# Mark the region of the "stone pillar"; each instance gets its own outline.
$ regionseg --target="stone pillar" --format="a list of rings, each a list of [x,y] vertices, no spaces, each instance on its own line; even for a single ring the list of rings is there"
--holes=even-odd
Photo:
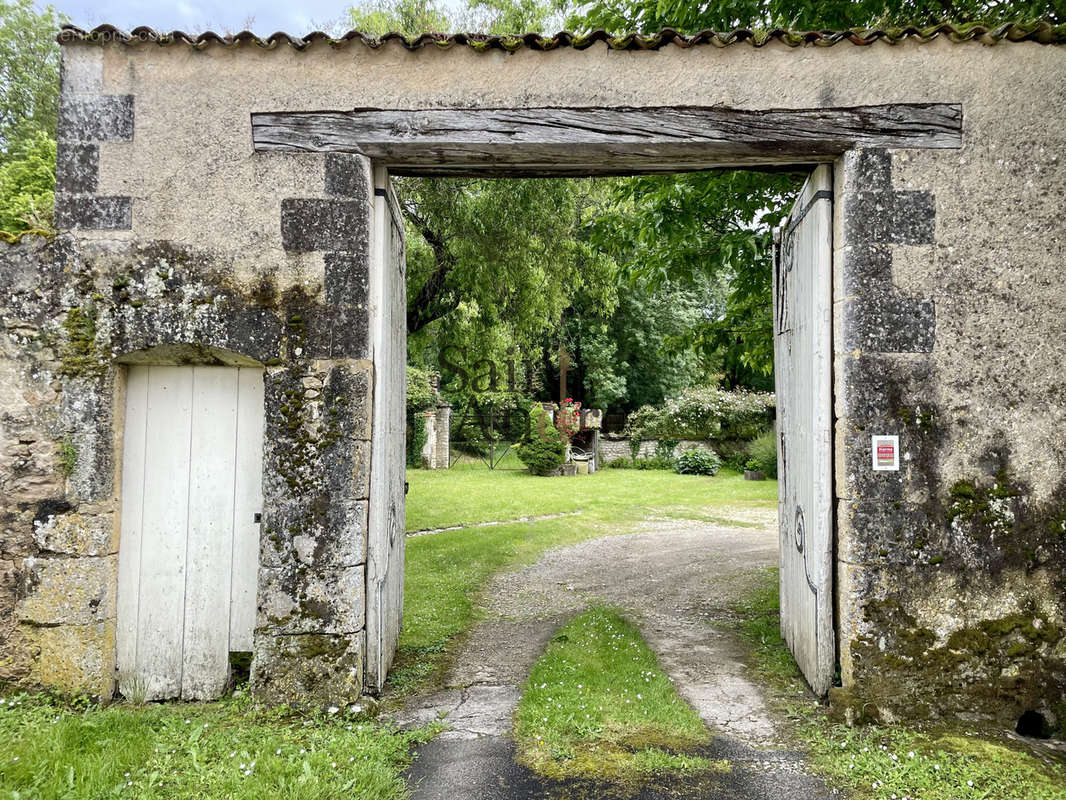
[[[442,401],[433,409],[423,412],[425,423],[426,439],[421,452],[421,462],[424,469],[447,469],[450,465],[450,427],[451,405]]]
[[[267,376],[267,423],[264,486],[266,514],[260,553],[259,605],[252,676],[253,691],[261,700],[306,706],[351,701],[361,695],[365,641],[365,569],[371,426],[372,370],[366,361],[350,359],[312,360],[304,370],[284,370]]]
[[[323,296],[303,314],[288,315],[287,369],[267,374],[267,428],[264,470],[265,520],[260,556],[259,606],[251,680],[254,693],[262,700],[308,706],[353,702],[363,692],[366,645],[366,571],[374,376],[369,347],[370,236],[373,191],[368,159],[356,156],[326,155],[323,197],[283,199],[281,207],[282,245],[291,252],[322,251],[324,266]]]
[[[434,454],[434,469],[448,469],[450,465],[450,442],[451,406],[446,402],[441,402],[438,406],[435,413],[435,425],[437,433]]]

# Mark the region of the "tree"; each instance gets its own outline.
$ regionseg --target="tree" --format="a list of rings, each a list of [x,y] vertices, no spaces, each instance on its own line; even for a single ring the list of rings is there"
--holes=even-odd
[[[782,222],[803,176],[725,171],[674,176],[656,176],[615,184],[615,212],[598,221],[593,242],[619,259],[633,279],[655,288],[690,284],[701,275],[726,280],[730,288],[723,310],[666,339],[666,352],[698,352],[706,360],[718,356],[727,384],[765,388],[773,368],[771,231]],[[693,3],[682,0],[600,0],[568,18],[569,26],[576,31],[603,28],[613,32],[653,32],[670,27],[689,34],[704,29],[730,30],[738,27],[816,29],[931,24],[945,20],[962,22],[1030,19],[1039,15],[1058,23],[1066,19],[1066,0],[1009,3],[938,0],[868,0],[809,3],[796,0],[748,0]]]
[[[49,5],[41,12],[36,11],[32,0],[0,0],[0,230],[14,235],[29,229],[51,229],[54,196],[59,77],[59,48],[53,38],[65,19]]]
[[[347,13],[349,23],[352,28],[372,36],[381,36],[387,33],[396,32],[413,37],[423,33],[438,33],[449,32],[451,25],[451,18],[442,5],[434,0],[385,0],[385,2],[372,2],[365,1],[348,8]]]
[[[958,23],[983,22],[1027,21],[1042,18],[1054,24],[1066,23],[1066,2],[1062,0],[928,0],[828,0],[816,2],[805,0],[715,0],[695,4],[686,0],[599,0],[568,18],[568,26],[575,30],[590,30],[602,28],[612,32],[656,32],[668,26],[686,34],[708,29],[727,31],[744,27],[757,29],[784,28],[802,30],[837,30],[875,27],[928,26],[947,21]]]
[[[56,142],[45,131],[35,131],[15,141],[4,159],[0,160],[0,230],[12,234],[17,234],[25,230],[51,230],[53,221],[56,155]]]
[[[663,357],[694,352],[707,364],[716,362],[729,384],[765,388],[773,365],[771,294],[772,272],[771,231],[783,221],[789,201],[802,182],[799,175],[727,171],[636,178],[613,183],[614,210],[598,219],[591,241],[618,260],[634,284],[643,284],[647,291],[677,292],[679,287],[702,288],[705,297],[710,286],[718,286],[715,303],[705,302],[680,330],[664,331]],[[656,404],[661,399],[646,399],[641,402]]]
[[[49,4],[40,12],[35,11],[33,0],[0,0],[0,150],[7,154],[15,140],[32,136],[35,131],[44,131],[54,139],[58,114],[59,66],[59,48],[53,38],[66,19]]]

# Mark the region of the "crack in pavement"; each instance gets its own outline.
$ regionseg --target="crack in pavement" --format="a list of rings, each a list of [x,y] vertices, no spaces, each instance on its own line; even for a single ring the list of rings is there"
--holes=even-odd
[[[804,774],[804,756],[785,749],[785,724],[767,705],[759,687],[749,680],[744,649],[730,632],[712,624],[730,617],[730,603],[750,584],[754,571],[777,563],[777,533],[775,524],[740,528],[681,520],[648,520],[634,533],[605,537],[546,552],[535,564],[495,578],[487,594],[486,615],[464,640],[440,691],[415,699],[393,719],[403,726],[417,726],[442,717],[450,728],[420,750],[410,773],[414,800],[553,796],[550,786],[514,763],[510,730],[523,683],[558,626],[596,601],[618,607],[635,623],[682,697],[696,710],[714,735],[711,757],[728,759],[736,765],[728,793],[714,796],[744,798],[765,797],[773,786],[793,798],[829,797],[822,782]]]

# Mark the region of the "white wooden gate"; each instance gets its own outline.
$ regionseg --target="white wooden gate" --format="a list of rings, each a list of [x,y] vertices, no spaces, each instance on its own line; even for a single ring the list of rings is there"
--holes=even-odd
[[[819,166],[805,184],[777,240],[774,276],[775,359],[778,423],[781,629],[784,637],[815,694],[826,695],[834,677],[835,655],[832,581],[833,549],[831,417],[832,317],[832,174],[829,165]]]
[[[263,376],[262,369],[206,366],[129,366],[128,371],[122,479],[122,508],[119,556],[117,652],[120,688],[126,696],[144,694],[146,699],[212,699],[222,694],[229,676],[229,653],[251,651],[255,619],[260,517],[262,508]]]
[[[370,285],[374,374],[374,399],[368,538],[366,598],[367,655],[365,684],[369,691],[378,691],[382,688],[397,645],[402,621],[405,521],[406,351],[406,296],[404,239],[402,217],[385,168],[376,168],[374,179],[374,224]]]

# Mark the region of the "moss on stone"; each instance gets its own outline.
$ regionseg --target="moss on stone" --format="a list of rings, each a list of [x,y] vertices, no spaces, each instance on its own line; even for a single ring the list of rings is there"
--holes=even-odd
[[[98,312],[93,305],[71,308],[66,314],[61,324],[66,336],[65,341],[60,353],[63,374],[71,377],[97,374],[105,367],[96,343]]]

